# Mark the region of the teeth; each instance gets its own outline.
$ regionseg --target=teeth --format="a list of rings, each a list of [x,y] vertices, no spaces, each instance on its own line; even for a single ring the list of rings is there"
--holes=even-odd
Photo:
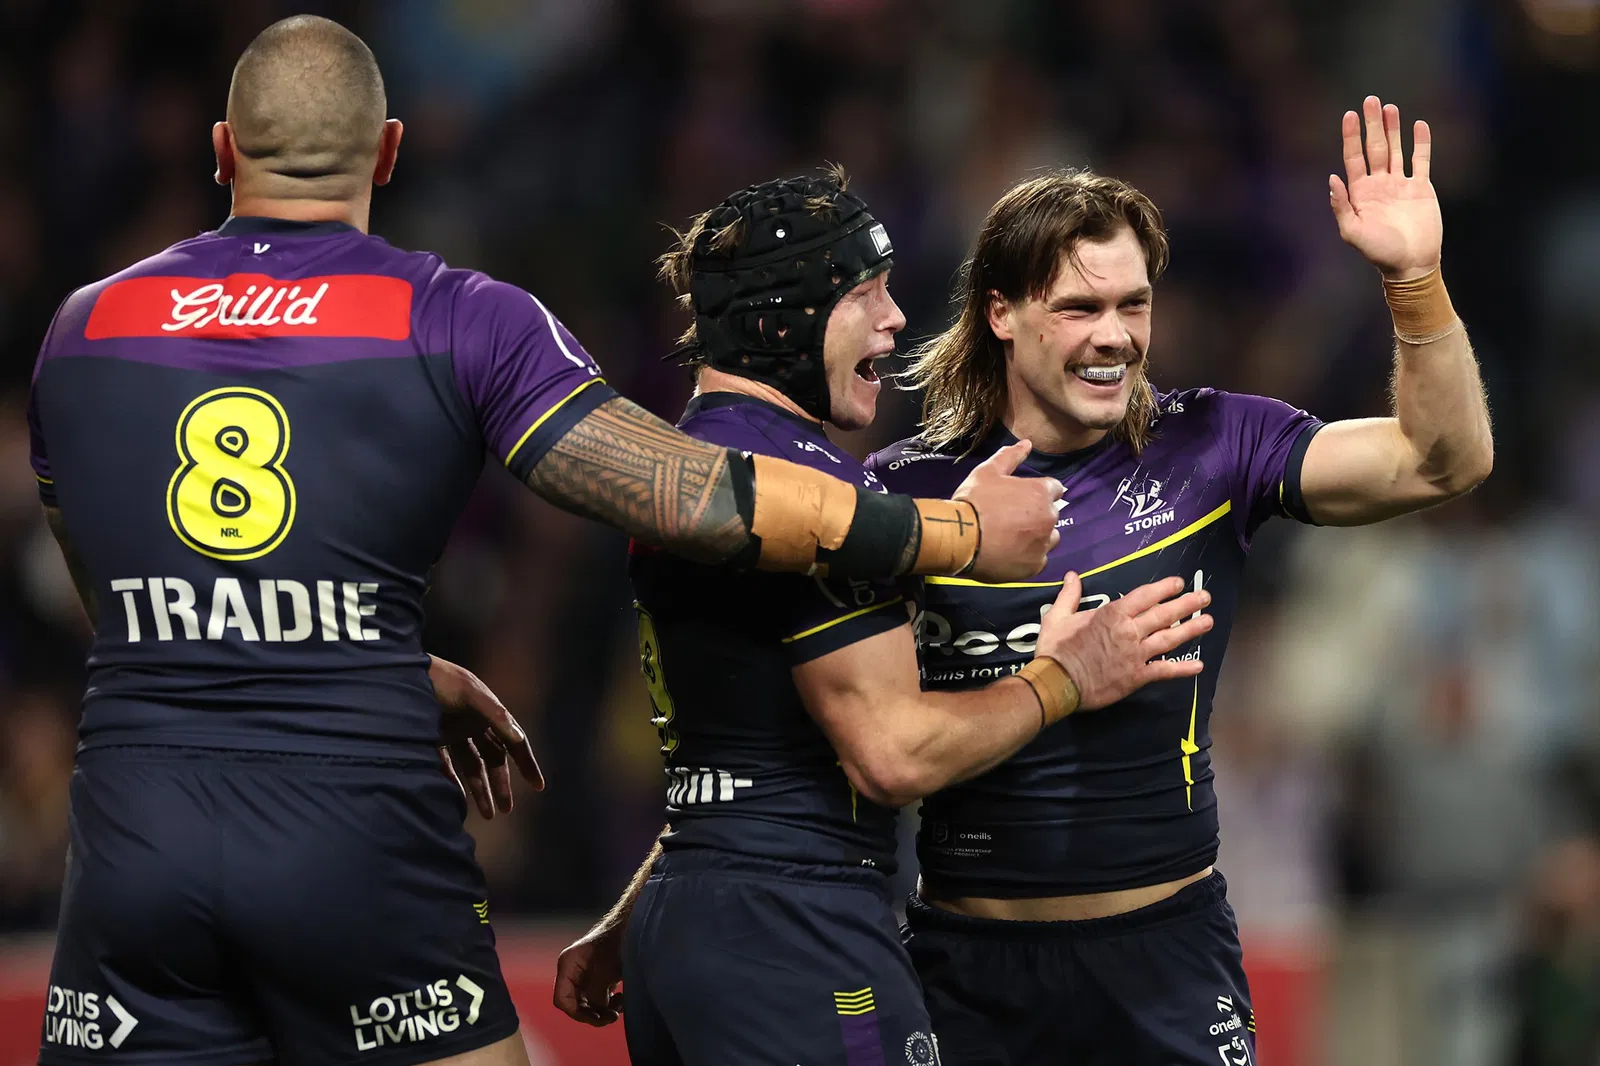
[[[1079,366],[1074,372],[1082,379],[1095,383],[1116,383],[1121,381],[1125,375],[1126,369],[1125,364],[1115,366]]]

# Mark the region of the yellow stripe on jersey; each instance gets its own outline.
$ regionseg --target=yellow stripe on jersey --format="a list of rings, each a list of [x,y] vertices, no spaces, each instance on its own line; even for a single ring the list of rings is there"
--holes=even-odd
[[[1192,771],[1191,756],[1198,754],[1200,750],[1196,743],[1198,684],[1200,678],[1196,677],[1192,702],[1188,736],[1180,739],[1181,763],[1186,785],[1186,797],[1188,808],[1192,812],[1192,789],[1195,783]]]
[[[851,619],[903,602],[903,596],[896,596],[891,599],[862,608],[788,637],[782,638],[782,643],[791,643],[808,637]]]
[[[604,377],[595,377],[579,385],[532,423],[506,455],[505,464],[509,467],[520,449],[543,423],[581,392],[593,385],[604,383]]]
[[[1159,551],[1196,533],[1215,522],[1231,511],[1230,500],[1193,523],[1150,545],[1106,564],[1080,573],[1082,579],[1098,574]],[[997,588],[1027,588],[1060,587],[1062,580],[1033,582],[988,583],[965,578],[930,576],[923,579],[926,584],[936,585]]]
[[[834,992],[834,996],[837,1013],[843,1016],[854,1016],[869,1013],[875,1010],[871,986],[869,986],[855,992]]]
[[[45,476],[36,474],[36,478],[40,483],[50,485],[54,484],[53,479]]]

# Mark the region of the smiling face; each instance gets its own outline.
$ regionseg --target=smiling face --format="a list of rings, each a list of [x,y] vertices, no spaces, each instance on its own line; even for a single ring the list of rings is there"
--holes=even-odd
[[[1054,279],[1043,295],[1009,303],[996,293],[991,294],[988,312],[989,327],[1006,348],[1006,409],[1002,420],[1018,437],[1028,437],[1046,451],[1066,451],[1092,444],[1124,419],[1136,384],[1144,372],[1151,331],[1151,288],[1145,252],[1131,228],[1123,227],[1104,240],[1079,240],[1072,255],[1063,255]]]
[[[828,382],[831,422],[842,430],[856,430],[868,427],[875,417],[877,400],[881,384],[872,361],[895,353],[895,335],[906,326],[906,318],[887,291],[888,271],[884,271],[852,288],[839,299],[828,318],[824,339],[824,366]]]

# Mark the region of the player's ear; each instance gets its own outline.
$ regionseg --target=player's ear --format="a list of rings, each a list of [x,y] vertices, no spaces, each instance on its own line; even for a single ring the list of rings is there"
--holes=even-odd
[[[235,174],[235,148],[231,128],[226,121],[215,122],[212,128],[212,143],[217,164],[214,179],[217,184],[227,186],[233,182]]]
[[[386,119],[381,133],[372,184],[380,186],[386,185],[391,179],[397,158],[398,150],[403,134],[403,123],[397,119]]]
[[[990,290],[986,299],[986,314],[990,328],[996,337],[1002,341],[1014,340],[1014,333],[1012,319],[1013,310],[1009,301],[1005,300],[998,291]]]

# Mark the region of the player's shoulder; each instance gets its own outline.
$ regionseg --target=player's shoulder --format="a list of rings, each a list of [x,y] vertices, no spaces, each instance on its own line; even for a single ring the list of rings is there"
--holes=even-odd
[[[855,481],[861,473],[861,463],[826,437],[821,427],[764,401],[734,393],[706,393],[695,397],[679,426],[685,433],[713,444],[783,459],[826,472],[842,479]]]
[[[870,455],[865,462],[866,469],[876,475],[890,491],[920,495],[939,495],[959,485],[971,466],[972,450],[961,440],[937,447],[921,435],[900,440]]]

